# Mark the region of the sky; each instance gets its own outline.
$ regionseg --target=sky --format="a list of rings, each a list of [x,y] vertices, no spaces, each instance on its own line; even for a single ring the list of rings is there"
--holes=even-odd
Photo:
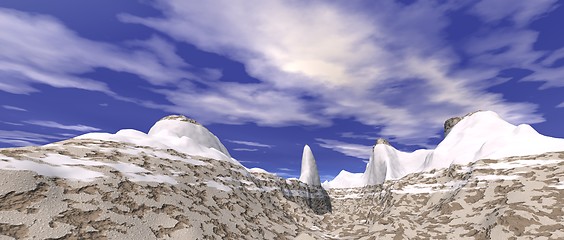
[[[298,177],[303,146],[307,144],[312,148],[322,180],[331,179],[341,171],[363,172],[372,146],[379,137],[387,138],[396,148],[406,151],[435,147],[443,137],[443,124],[446,119],[478,110],[492,110],[513,124],[531,124],[540,134],[564,139],[564,2],[549,0],[521,1],[506,0],[486,1],[467,0],[445,1],[314,1],[212,0],[208,1],[162,0],[115,1],[111,0],[83,1],[65,0],[43,1],[4,0],[0,2],[0,147],[42,145],[90,132],[112,132],[128,128],[147,132],[154,123],[166,115],[182,114],[201,122],[220,139],[234,157],[247,167],[259,167],[284,177]]]

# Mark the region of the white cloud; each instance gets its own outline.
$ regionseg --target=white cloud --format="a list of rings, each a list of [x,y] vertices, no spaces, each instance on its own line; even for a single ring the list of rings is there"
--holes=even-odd
[[[287,178],[297,178],[300,176],[298,175],[286,172],[274,172],[274,174],[280,177]]]
[[[9,110],[20,111],[26,111],[28,110],[23,108],[7,105],[2,105],[2,107]]]
[[[555,107],[559,108],[564,108],[564,102],[561,103]]]
[[[278,168],[277,170],[281,171],[288,172],[294,171],[294,169],[286,168]]]
[[[80,125],[66,125],[51,121],[31,120],[29,121],[24,121],[24,123],[26,123],[34,125],[46,127],[53,128],[83,132],[99,131],[101,129],[89,126],[78,124]]]
[[[255,147],[259,147],[270,148],[273,146],[261,143],[248,141],[234,140],[226,140],[233,143],[249,146]]]
[[[494,110],[513,123],[535,123],[544,121],[535,104],[508,102],[501,94],[489,93],[486,88],[507,80],[497,77],[500,70],[512,67],[526,68],[535,72],[524,79],[545,82],[544,87],[564,86],[563,68],[549,68],[546,63],[561,58],[562,52],[545,53],[533,50],[536,33],[524,29],[527,23],[553,8],[554,1],[546,0],[513,4],[467,1],[440,3],[428,1],[417,1],[409,5],[388,1],[380,1],[368,12],[353,3],[341,6],[339,2],[246,1],[235,4],[226,0],[194,2],[161,0],[155,6],[163,11],[163,18],[143,18],[125,14],[118,16],[124,22],[142,24],[165,33],[177,40],[192,44],[203,50],[223,55],[243,63],[247,72],[262,82],[250,84],[214,81],[221,75],[217,70],[195,69],[184,62],[172,44],[158,37],[130,41],[116,45],[84,39],[53,17],[0,9],[0,53],[0,91],[22,94],[38,91],[32,85],[38,83],[63,88],[74,88],[104,92],[116,98],[167,111],[190,115],[205,123],[224,123],[233,124],[254,123],[267,126],[304,125],[328,126],[334,118],[350,118],[367,125],[381,127],[378,135],[408,144],[425,145],[430,137],[436,137],[447,118],[480,109]],[[507,19],[516,23],[500,30],[487,30],[464,42],[464,51],[470,58],[463,70],[457,67],[461,59],[443,38],[445,29],[449,24],[447,16],[453,10],[468,9],[487,23]],[[133,74],[156,86],[155,92],[163,95],[172,104],[166,105],[120,97],[102,82],[80,76],[100,68]],[[507,48],[506,52],[494,53],[501,48]],[[218,11],[226,6],[230,6],[228,11]]]
[[[344,132],[339,135],[344,138],[361,139],[376,139],[377,137],[377,135],[375,135],[359,134],[352,132]]]
[[[336,140],[317,138],[316,140],[319,142],[318,145],[324,148],[330,149],[341,153],[345,155],[365,160],[370,158],[372,146],[361,145],[359,144],[348,143]]]
[[[487,1],[483,0],[474,5],[471,11],[485,20],[489,22],[497,22],[509,18],[513,22],[519,26],[522,27],[527,24],[533,19],[538,17],[549,9],[555,7],[556,0],[519,1],[505,0]]]
[[[98,68],[103,68],[119,72],[125,72],[134,74],[154,85],[166,85],[175,84],[180,80],[188,78],[197,80],[209,74],[203,70],[201,75],[193,74],[185,70],[191,67],[177,57],[173,45],[157,37],[153,37],[144,41],[138,40],[124,43],[120,46],[86,39],[78,35],[56,19],[50,16],[28,13],[0,8],[0,29],[3,33],[0,37],[0,51],[2,55],[0,59],[0,91],[4,91],[17,94],[26,94],[37,91],[32,85],[37,83],[44,84],[59,88],[73,88],[103,92],[120,99],[125,100],[114,93],[105,83],[79,76],[81,74],[91,72]]]
[[[232,150],[237,151],[242,151],[253,152],[258,151],[258,149],[244,148],[235,148]]]
[[[418,1],[409,5],[384,1],[379,3],[368,13],[357,8],[326,2],[260,1],[246,1],[236,4],[226,1],[187,2],[177,1],[160,1],[156,6],[163,11],[164,18],[143,18],[124,14],[119,17],[123,22],[143,24],[168,34],[177,40],[196,45],[200,49],[224,55],[243,63],[250,75],[263,81],[259,84],[236,85],[223,83],[214,85],[212,93],[189,90],[161,92],[174,104],[168,110],[198,112],[209,121],[234,123],[255,122],[262,125],[276,126],[294,124],[308,124],[327,125],[334,117],[352,118],[366,125],[382,127],[379,135],[409,144],[425,145],[430,137],[437,137],[445,119],[480,109],[494,110],[508,120],[518,123],[535,123],[544,121],[543,117],[536,113],[537,106],[532,103],[509,103],[502,95],[487,92],[487,88],[502,81],[491,81],[511,62],[521,61],[510,56],[480,57],[486,50],[504,43],[495,44],[495,36],[508,36],[511,44],[516,54],[533,57],[539,55],[531,49],[530,35],[518,29],[505,29],[507,33],[493,32],[490,46],[469,50],[472,64],[463,69],[457,69],[460,59],[444,39],[444,30],[448,25],[448,12],[472,6],[473,1],[440,4],[428,1]],[[476,6],[472,9],[487,21],[498,21],[492,17],[497,12],[519,23],[527,22],[552,8],[549,0],[538,4],[516,4],[507,9]],[[229,4],[229,11],[216,11]],[[477,45],[476,41],[470,39],[468,45]]]
[[[7,143],[16,146],[28,146],[42,144],[55,141],[56,140],[61,140],[62,138],[58,136],[47,135],[23,131],[18,131],[14,130],[10,131],[4,130],[0,130],[0,142]]]
[[[282,126],[294,124],[323,125],[328,125],[328,120],[317,118],[308,105],[297,96],[289,92],[278,91],[269,88],[261,84],[242,84],[227,82],[220,83],[209,83],[207,90],[202,90],[187,84],[177,86],[180,88],[173,90],[154,90],[157,92],[165,95],[168,101],[172,102],[175,105],[164,105],[154,106],[167,111],[189,115],[204,123],[225,123],[232,124],[255,123],[259,125],[272,126]]]
[[[13,146],[19,147],[32,146],[37,145],[37,144],[27,141],[22,140],[18,140],[8,139],[0,138],[0,142],[9,144]]]
[[[24,124],[19,123],[7,122],[3,122],[5,121],[1,122],[8,125],[17,126],[23,126]]]

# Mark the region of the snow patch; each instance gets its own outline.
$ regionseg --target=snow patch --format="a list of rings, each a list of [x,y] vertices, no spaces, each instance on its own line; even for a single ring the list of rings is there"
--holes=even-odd
[[[206,183],[208,187],[215,188],[219,190],[227,192],[231,192],[232,190],[231,188],[223,184],[219,183],[215,181],[207,181]]]

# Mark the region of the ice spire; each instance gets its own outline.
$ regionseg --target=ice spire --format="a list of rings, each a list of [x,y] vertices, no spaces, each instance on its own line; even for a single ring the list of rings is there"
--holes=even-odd
[[[305,144],[303,151],[302,159],[301,174],[299,180],[309,185],[311,185],[320,186],[321,184],[319,175],[315,159],[311,150],[309,146]]]

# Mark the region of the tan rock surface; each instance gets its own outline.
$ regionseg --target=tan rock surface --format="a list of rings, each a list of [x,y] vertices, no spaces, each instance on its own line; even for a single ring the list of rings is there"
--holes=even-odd
[[[271,239],[485,239],[564,239],[564,153],[550,153],[534,156],[508,158],[501,160],[481,160],[472,164],[410,175],[396,181],[387,181],[384,185],[353,189],[334,189],[327,191],[265,173],[249,173],[242,166],[229,162],[186,155],[172,150],[155,149],[114,142],[75,139],[39,147],[0,149],[0,236],[4,239]]]

